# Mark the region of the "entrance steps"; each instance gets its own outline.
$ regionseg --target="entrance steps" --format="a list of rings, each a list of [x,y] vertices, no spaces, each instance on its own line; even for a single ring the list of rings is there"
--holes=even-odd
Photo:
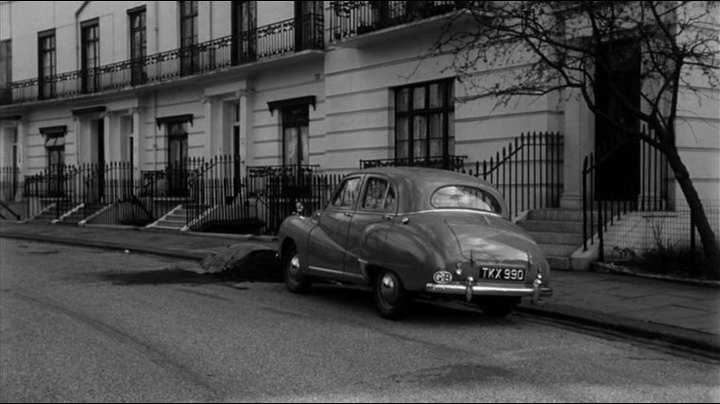
[[[552,269],[558,269],[565,270],[576,269],[572,259],[573,254],[583,245],[583,210],[561,209],[542,209],[528,212],[527,217],[518,221],[517,224],[528,232],[538,244],[543,251]]]
[[[77,205],[72,202],[68,200],[59,200],[46,206],[38,215],[34,216],[32,220],[47,222],[52,222],[59,219],[65,215],[69,212],[77,208]]]
[[[145,227],[157,230],[172,231],[182,231],[186,227],[187,221],[187,209],[184,208],[184,205],[178,205],[166,214],[156,221]]]
[[[78,207],[69,212],[69,214],[63,216],[56,224],[73,225],[79,225],[80,222],[96,213],[102,209],[104,209],[106,205],[101,203],[88,203],[81,207]]]
[[[172,209],[162,217],[153,223],[149,224],[146,228],[165,231],[186,231],[188,227],[188,211],[191,210],[196,213],[203,213],[210,207],[201,205],[201,206],[181,204]]]

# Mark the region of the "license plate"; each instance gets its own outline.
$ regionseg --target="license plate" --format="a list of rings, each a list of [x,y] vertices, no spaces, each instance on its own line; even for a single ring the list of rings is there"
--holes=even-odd
[[[525,269],[515,268],[491,267],[480,267],[480,278],[487,280],[515,281],[523,281],[525,278]]]

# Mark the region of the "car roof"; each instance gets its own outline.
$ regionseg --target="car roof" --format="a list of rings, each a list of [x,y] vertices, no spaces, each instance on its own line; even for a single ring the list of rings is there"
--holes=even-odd
[[[400,212],[414,212],[435,209],[430,204],[430,195],[438,188],[445,185],[463,185],[481,188],[495,197],[502,207],[502,215],[507,214],[507,206],[505,200],[495,187],[490,183],[472,175],[446,170],[421,167],[373,167],[354,171],[347,175],[368,175],[373,174],[387,177],[399,188],[398,192]],[[425,195],[418,199],[417,195]]]

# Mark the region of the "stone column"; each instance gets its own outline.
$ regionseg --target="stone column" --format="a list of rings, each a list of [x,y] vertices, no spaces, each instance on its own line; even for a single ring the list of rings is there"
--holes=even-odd
[[[568,209],[582,209],[582,178],[583,160],[594,149],[594,116],[587,107],[580,94],[576,93],[569,97],[565,107],[563,161],[563,190],[560,201],[560,207]]]

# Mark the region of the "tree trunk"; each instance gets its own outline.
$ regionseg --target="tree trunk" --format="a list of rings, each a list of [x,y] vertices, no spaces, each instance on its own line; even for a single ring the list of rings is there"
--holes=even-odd
[[[698,231],[703,247],[704,255],[710,266],[708,269],[718,271],[717,265],[720,261],[720,248],[717,243],[714,233],[710,225],[704,210],[702,203],[691,179],[688,171],[681,159],[677,150],[674,146],[665,147],[665,154],[683,193],[690,209],[694,224]]]

